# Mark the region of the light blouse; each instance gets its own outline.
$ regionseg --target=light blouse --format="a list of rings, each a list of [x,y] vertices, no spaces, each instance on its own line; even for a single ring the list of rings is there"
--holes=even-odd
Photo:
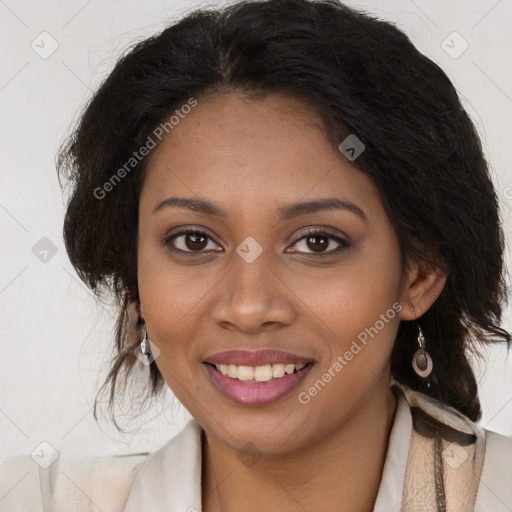
[[[374,512],[512,512],[512,439],[482,428],[457,411],[423,394],[411,390],[392,381],[392,389],[397,399],[397,406]],[[0,512],[201,512],[202,428],[192,418],[179,433],[159,449],[151,453],[82,458],[68,457],[63,452],[46,470],[36,464],[30,455],[0,458]]]

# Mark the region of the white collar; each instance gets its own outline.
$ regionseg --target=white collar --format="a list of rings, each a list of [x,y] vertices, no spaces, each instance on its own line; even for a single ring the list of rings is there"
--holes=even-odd
[[[402,392],[398,389],[397,398],[397,407],[394,422],[390,434],[388,448],[383,471],[381,482],[375,503],[374,512],[388,512],[391,510],[402,510],[402,498],[412,429],[412,418],[410,408]]]
[[[202,429],[195,419],[191,419],[179,434],[152,454],[140,469],[131,489],[124,512],[139,512],[144,509],[152,512],[192,512],[201,510]],[[412,420],[409,406],[401,391],[397,395],[397,408],[392,428],[380,486],[377,497],[374,512],[387,512],[401,509],[403,487],[411,436]]]
[[[202,429],[195,419],[191,419],[179,433],[159,449],[150,455],[148,459],[140,469],[134,481],[124,512],[139,512],[143,510],[151,510],[151,512],[170,512],[201,511],[201,488],[202,446],[201,441]]]

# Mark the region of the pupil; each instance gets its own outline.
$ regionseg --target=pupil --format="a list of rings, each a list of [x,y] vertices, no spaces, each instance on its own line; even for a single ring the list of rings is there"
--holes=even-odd
[[[328,246],[328,239],[323,236],[319,235],[313,235],[315,236],[310,236],[308,240],[308,243],[312,241],[313,240],[321,240],[320,244],[313,244],[313,250],[321,249],[320,250],[316,252],[322,252],[322,250],[325,250]]]
[[[189,249],[199,249],[197,250],[203,249],[206,244],[205,241],[206,237],[202,235],[193,234],[189,234],[186,240],[186,244]],[[198,242],[198,239],[202,239],[202,242]],[[196,245],[193,244],[199,244],[199,247]],[[192,239],[192,243],[188,243],[191,241]]]

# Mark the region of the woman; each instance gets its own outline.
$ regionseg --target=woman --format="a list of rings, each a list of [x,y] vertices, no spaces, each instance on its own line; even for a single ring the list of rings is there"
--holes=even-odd
[[[477,134],[448,77],[395,27],[333,1],[271,0],[244,2],[221,10],[196,12],[136,46],[120,60],[87,107],[75,132],[59,155],[59,172],[73,186],[63,229],[67,250],[79,275],[93,291],[111,290],[118,301],[117,354],[105,385],[112,407],[134,369],[148,370],[148,393],[155,397],[168,386],[193,417],[180,434],[154,453],[91,460],[67,466],[60,459],[41,473],[41,501],[48,510],[158,511],[307,510],[393,511],[512,510],[512,440],[477,426],[481,414],[477,384],[467,356],[477,343],[510,342],[509,334],[499,326],[505,293],[502,237],[496,197]]]

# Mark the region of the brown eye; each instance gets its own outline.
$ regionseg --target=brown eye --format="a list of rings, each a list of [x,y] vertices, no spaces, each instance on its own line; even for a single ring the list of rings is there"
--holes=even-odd
[[[328,248],[329,242],[329,238],[322,235],[313,235],[306,238],[308,246],[309,247],[316,252],[321,252]]]
[[[216,245],[205,232],[194,230],[185,230],[167,237],[163,240],[163,244],[170,247],[173,250],[177,252],[199,253],[207,249],[209,242]]]
[[[294,245],[295,247],[299,246],[300,250],[295,249],[291,252],[302,253],[317,256],[327,256],[332,255],[350,247],[351,244],[333,233],[314,229],[308,231],[305,236],[296,241]],[[328,247],[331,250],[327,251]]]
[[[201,250],[205,248],[207,244],[207,236],[194,234],[186,234],[185,237],[185,243],[186,247],[193,251],[197,250]]]

